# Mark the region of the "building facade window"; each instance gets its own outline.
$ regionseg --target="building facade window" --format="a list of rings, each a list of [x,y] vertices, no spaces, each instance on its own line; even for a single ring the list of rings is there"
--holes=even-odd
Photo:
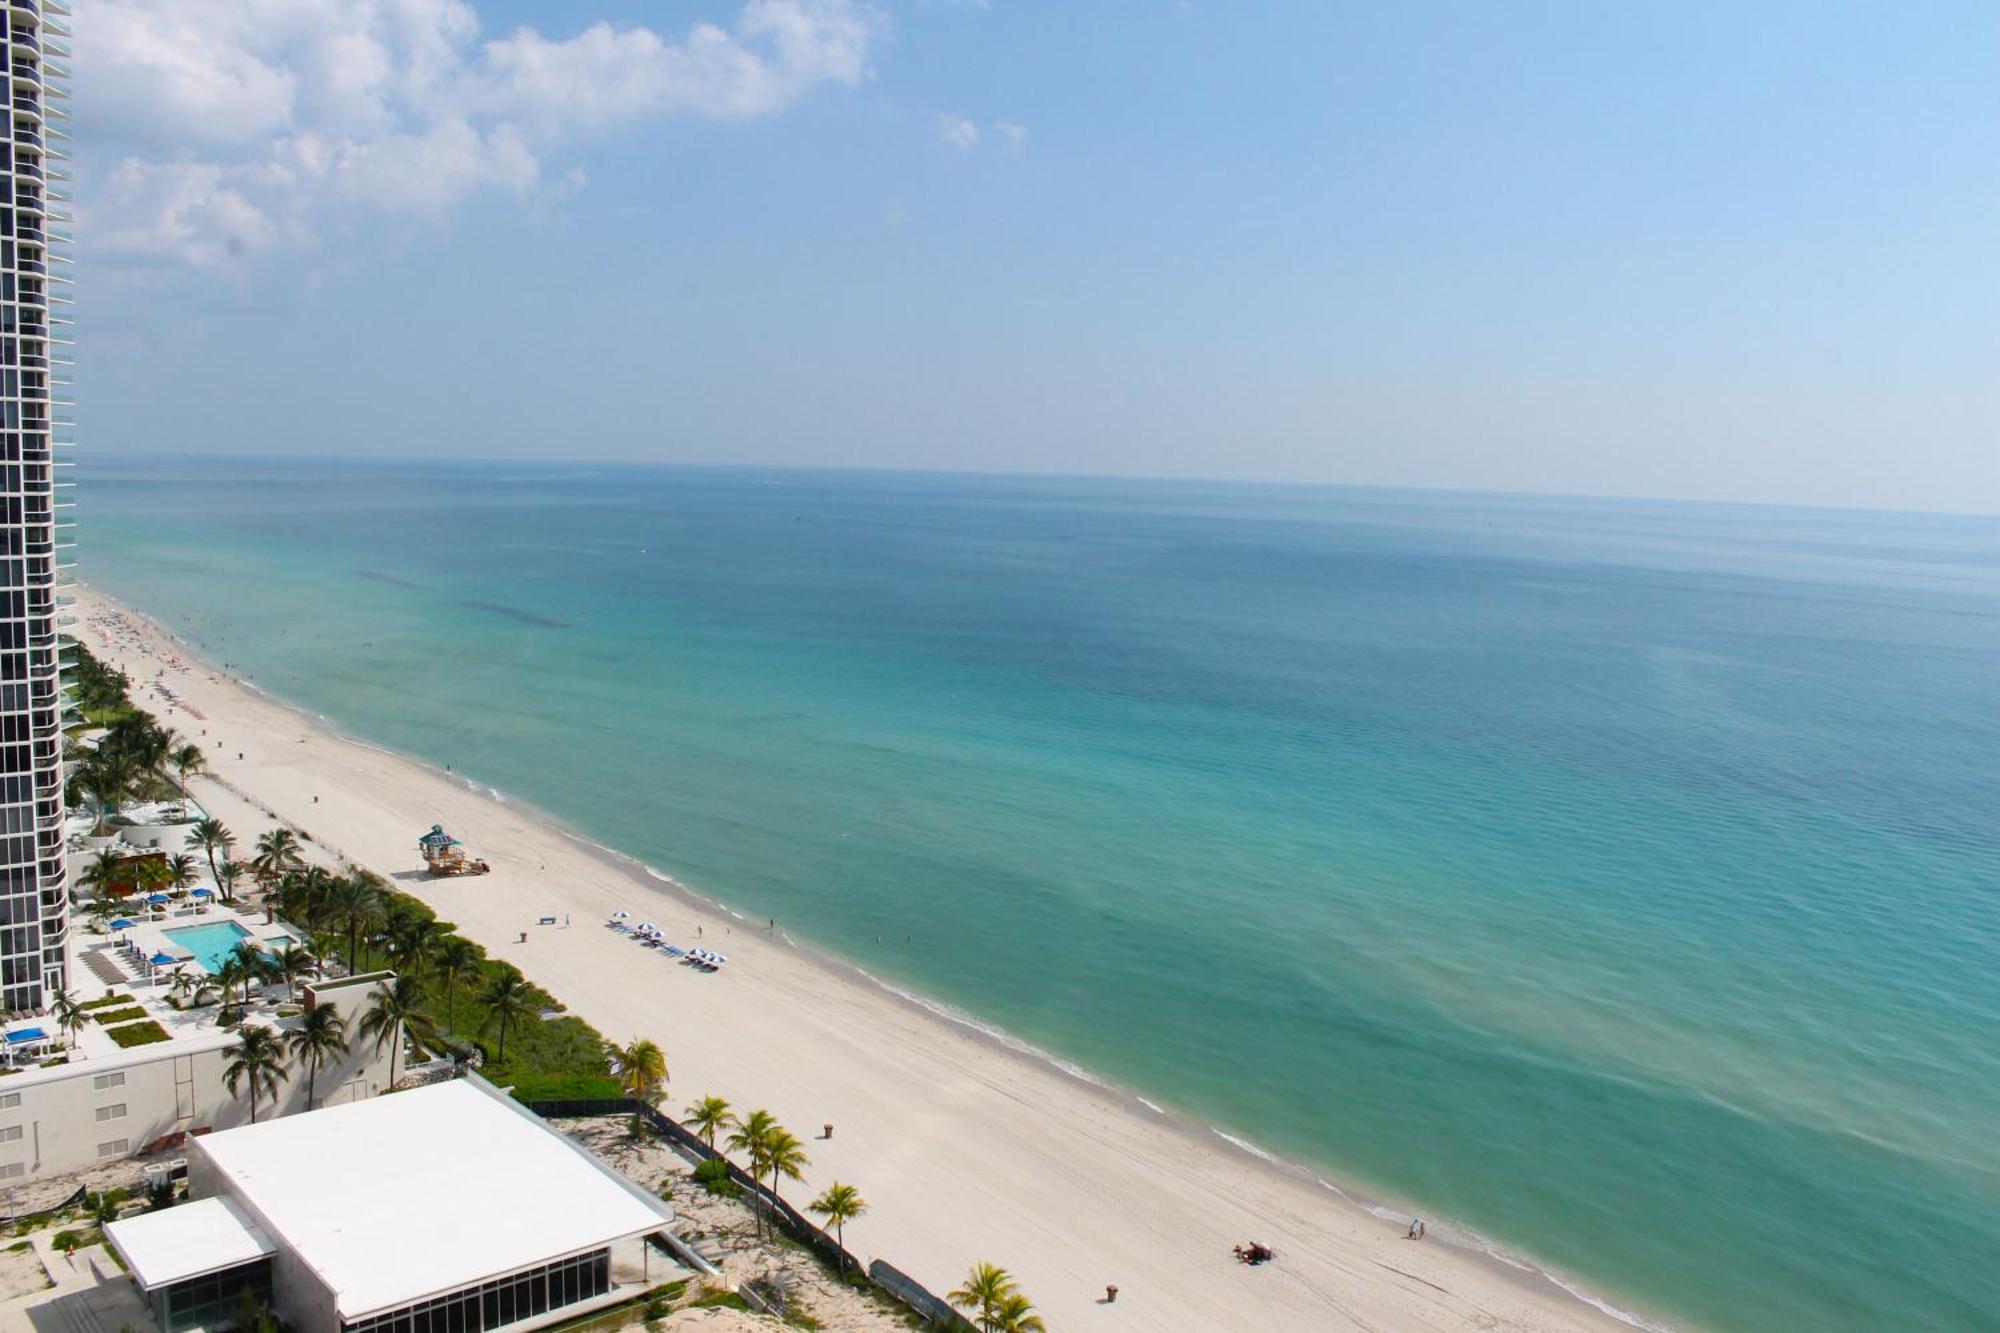
[[[127,1111],[126,1104],[119,1103],[97,1108],[96,1117],[98,1122],[105,1122],[126,1117]]]
[[[21,1104],[21,1094],[17,1093],[0,1094],[0,1109],[9,1109],[17,1107]]]
[[[24,1163],[14,1163],[0,1164],[0,1179],[18,1179],[24,1177],[26,1173],[26,1167]]]
[[[186,1330],[221,1328],[233,1324],[236,1307],[242,1292],[247,1290],[267,1308],[272,1302],[272,1266],[268,1257],[244,1265],[163,1287],[152,1293],[151,1302],[155,1320],[162,1333],[182,1333]]]
[[[0,1127],[0,1142],[13,1142],[20,1141],[24,1136],[24,1128],[19,1125]]]
[[[97,1155],[101,1158],[125,1155],[129,1150],[129,1141],[126,1137],[113,1140],[100,1142],[97,1147]]]
[[[68,583],[73,535],[69,482],[55,470],[56,452],[73,444],[64,395],[72,386],[67,345],[53,329],[50,284],[69,261],[66,229],[72,221],[64,199],[46,186],[62,163],[61,140],[42,134],[41,123],[67,95],[64,66],[43,62],[39,5],[12,5],[0,33],[10,90],[0,110],[0,558],[0,799],[0,923],[16,928],[0,933],[0,1009],[40,1011],[65,985],[69,900],[63,838],[64,790],[61,751],[63,649],[57,634],[57,595]]]
[[[93,1080],[93,1088],[100,1091],[124,1086],[127,1076],[122,1072],[114,1072],[95,1076]]]
[[[606,1294],[611,1288],[609,1250],[597,1250],[342,1326],[344,1333],[481,1333]]]

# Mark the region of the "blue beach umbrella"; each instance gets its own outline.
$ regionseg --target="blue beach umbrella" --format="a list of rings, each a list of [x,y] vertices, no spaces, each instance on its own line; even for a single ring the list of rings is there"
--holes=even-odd
[[[213,891],[206,888],[197,888],[192,891],[192,896],[199,898],[208,898],[213,896]]]
[[[135,924],[133,921],[123,918],[119,918],[112,921],[110,925],[113,930],[121,930],[132,929]]]
[[[172,956],[161,952],[152,956],[149,961],[154,966],[168,966],[180,961]]]
[[[149,894],[146,900],[148,903],[158,905],[167,903],[170,901],[167,895],[160,893]]]

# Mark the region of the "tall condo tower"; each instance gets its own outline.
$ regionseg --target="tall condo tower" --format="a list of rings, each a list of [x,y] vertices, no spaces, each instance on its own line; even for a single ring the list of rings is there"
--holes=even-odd
[[[53,354],[71,343],[54,335],[72,322],[54,313],[68,308],[66,204],[61,102],[67,101],[66,9],[50,0],[6,0],[4,23],[6,98],[0,105],[0,1009],[41,1011],[65,985],[68,908],[63,800],[61,663],[58,644],[57,589],[72,561],[72,502],[55,453],[72,443],[65,397],[70,361]]]

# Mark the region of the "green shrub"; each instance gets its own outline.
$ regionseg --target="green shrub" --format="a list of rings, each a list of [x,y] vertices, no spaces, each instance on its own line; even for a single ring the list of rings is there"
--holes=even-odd
[[[170,1034],[156,1021],[146,1021],[108,1029],[107,1033],[122,1049],[170,1040]]]
[[[728,1163],[719,1157],[701,1161],[694,1170],[694,1178],[712,1195],[733,1198],[740,1196],[741,1188],[731,1177]]]
[[[93,1021],[108,1026],[113,1024],[127,1022],[145,1017],[145,1010],[141,1007],[136,1005],[126,1008],[116,1009],[92,1014]]]
[[[522,1022],[509,1030],[505,1061],[497,1059],[497,1031],[490,1028],[478,1034],[478,1042],[486,1054],[484,1076],[502,1086],[529,1075],[609,1075],[610,1069],[603,1036],[584,1021],[572,1016]],[[536,991],[536,1000],[545,1010],[555,1007],[542,991]]]
[[[82,1003],[78,1007],[85,1010],[91,1010],[116,1005],[130,1005],[137,1002],[130,996],[115,991],[97,999]]]
[[[513,1078],[512,1097],[523,1102],[617,1100],[625,1097],[617,1079],[611,1075],[572,1073],[543,1074],[523,1073]]]

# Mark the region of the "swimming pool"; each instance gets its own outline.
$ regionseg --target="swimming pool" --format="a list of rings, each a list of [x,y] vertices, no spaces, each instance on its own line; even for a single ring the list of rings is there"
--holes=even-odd
[[[192,953],[201,966],[211,974],[218,972],[223,962],[242,942],[251,938],[249,931],[233,921],[224,921],[195,926],[164,930],[164,935],[180,948]]]

